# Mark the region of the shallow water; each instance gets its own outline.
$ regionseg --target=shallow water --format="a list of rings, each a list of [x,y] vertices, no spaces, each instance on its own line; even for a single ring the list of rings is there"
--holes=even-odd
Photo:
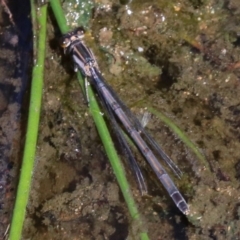
[[[27,90],[29,86],[29,78],[31,58],[32,39],[31,34],[31,23],[28,17],[30,9],[29,5],[27,1],[7,1],[6,3],[9,9],[8,9],[13,15],[12,20],[1,0],[0,7],[0,91],[0,239],[2,239],[9,225],[12,213],[14,198],[21,159],[22,147],[24,136],[24,130],[26,123],[26,116]],[[19,8],[19,5],[26,6],[23,8]]]
[[[240,211],[238,188],[240,176],[239,145],[239,77],[240,36],[239,17],[240,5],[234,1],[229,1],[221,6],[215,1],[204,3],[196,1],[181,2],[149,1],[134,1],[127,6],[120,6],[118,2],[98,1],[90,26],[91,36],[87,34],[85,41],[91,47],[97,58],[99,66],[107,81],[137,116],[147,111],[146,107],[153,107],[170,118],[188,137],[197,147],[206,160],[202,161],[188,148],[170,128],[153,115],[147,126],[148,130],[183,171],[184,175],[182,179],[173,178],[190,205],[190,214],[186,217],[179,212],[138,154],[136,155],[148,178],[149,191],[150,197],[141,198],[136,184],[128,174],[137,203],[150,238],[157,239],[239,239]],[[129,217],[126,207],[92,120],[75,76],[68,61],[61,61],[56,49],[49,49],[46,62],[44,94],[40,131],[33,184],[23,238],[42,239],[137,239],[137,228]],[[49,39],[54,39],[53,33],[49,32]]]

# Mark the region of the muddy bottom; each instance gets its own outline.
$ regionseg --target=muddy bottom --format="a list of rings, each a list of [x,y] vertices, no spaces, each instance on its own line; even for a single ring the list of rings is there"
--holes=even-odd
[[[188,216],[182,215],[139,154],[134,152],[146,176],[149,189],[149,197],[141,197],[136,184],[130,173],[126,170],[145,227],[151,239],[240,239],[240,206],[239,202],[240,172],[239,132],[240,122],[240,79],[239,60],[240,52],[239,19],[240,5],[234,0],[222,5],[215,1],[205,3],[200,1],[175,2],[167,3],[163,1],[134,1],[126,7],[117,3],[100,1],[95,9],[94,17],[91,21],[91,37],[88,33],[84,42],[93,50],[106,80],[136,115],[141,117],[151,107],[164,114],[183,131],[190,141],[194,143],[199,155],[180,140],[180,136],[153,114],[146,127],[165,151],[170,156],[183,172],[181,180],[170,174],[189,204],[190,212]],[[139,231],[136,225],[131,219],[102,145],[78,83],[68,61],[62,62],[56,50],[49,47],[46,62],[43,102],[36,160],[31,193],[25,225],[23,239],[44,239],[139,239]],[[49,40],[55,38],[49,29]]]

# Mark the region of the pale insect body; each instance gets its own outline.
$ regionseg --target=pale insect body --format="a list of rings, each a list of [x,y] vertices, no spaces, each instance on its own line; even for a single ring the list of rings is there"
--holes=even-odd
[[[178,168],[168,156],[142,126],[142,125],[137,119],[118,97],[111,88],[105,81],[99,70],[94,56],[91,50],[84,44],[83,39],[84,32],[79,29],[65,35],[62,42],[62,45],[65,49],[65,53],[71,54],[74,64],[74,68],[80,70],[84,76],[89,78],[91,83],[94,87],[103,103],[103,105],[108,113],[109,117],[114,118],[109,120],[115,125],[119,121],[128,133],[151,167],[154,172],[165,188],[179,210],[185,214],[189,214],[189,209],[185,200],[163,167],[159,162],[152,150],[155,149],[156,151],[162,158],[174,171],[178,175],[182,174]],[[129,161],[136,177],[138,181],[141,191],[144,192],[146,188],[144,179],[136,161],[132,154]],[[115,131],[123,144],[125,148],[128,148],[127,143],[123,136],[119,126],[115,126]]]

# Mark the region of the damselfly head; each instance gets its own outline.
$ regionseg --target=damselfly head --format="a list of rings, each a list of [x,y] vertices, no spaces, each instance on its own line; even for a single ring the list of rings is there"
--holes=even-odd
[[[65,48],[64,49],[68,48],[71,44],[72,43],[76,41],[77,40],[82,40],[84,37],[85,32],[83,28],[81,27],[78,28],[73,31],[66,34],[61,37],[59,42],[60,42],[61,47]]]

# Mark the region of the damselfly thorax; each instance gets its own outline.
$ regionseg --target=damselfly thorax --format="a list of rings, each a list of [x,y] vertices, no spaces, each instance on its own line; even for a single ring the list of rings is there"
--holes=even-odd
[[[94,55],[90,49],[86,46],[83,40],[84,36],[84,32],[82,28],[81,28],[76,29],[76,30],[66,34],[61,38],[61,45],[64,49],[64,53],[70,54],[72,57],[74,65],[74,70],[77,71],[80,67],[80,71],[86,76],[91,77],[90,67],[93,67],[98,69],[98,67],[95,56]]]

